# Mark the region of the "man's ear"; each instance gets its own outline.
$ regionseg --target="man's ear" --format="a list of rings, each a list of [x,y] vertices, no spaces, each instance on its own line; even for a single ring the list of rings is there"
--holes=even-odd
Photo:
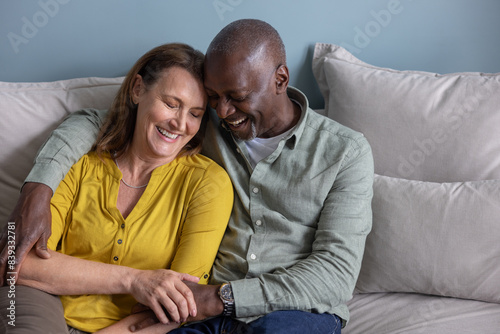
[[[132,83],[131,92],[131,97],[134,104],[137,104],[142,91],[144,90],[144,83],[142,79],[141,75],[137,74],[136,75]]]
[[[275,74],[276,78],[276,92],[277,94],[281,94],[286,93],[289,81],[289,73],[288,69],[286,65],[280,65],[276,70]]]

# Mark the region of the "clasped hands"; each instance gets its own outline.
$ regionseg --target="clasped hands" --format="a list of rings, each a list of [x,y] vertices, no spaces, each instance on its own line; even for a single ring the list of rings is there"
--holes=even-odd
[[[160,322],[164,324],[172,322],[179,323],[189,321],[202,320],[208,317],[220,315],[223,310],[223,305],[218,295],[219,285],[201,285],[197,284],[200,278],[186,274],[181,274],[171,270],[159,269],[160,270],[141,271],[132,282],[131,290],[131,294],[139,303],[132,310],[133,314],[150,310],[150,316],[131,326],[131,331],[137,331],[145,328]]]
[[[154,313],[160,322],[166,324],[172,321],[177,323],[184,322],[190,317],[196,317],[197,313],[197,308],[192,290],[186,284],[187,282],[198,283],[199,278],[191,275],[178,273],[171,270],[160,269],[156,270],[144,270],[138,271],[134,278],[131,280],[130,293],[140,304],[147,305]]]

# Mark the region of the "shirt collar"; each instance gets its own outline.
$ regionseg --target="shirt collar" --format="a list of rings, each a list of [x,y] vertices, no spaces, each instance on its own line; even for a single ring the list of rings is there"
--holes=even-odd
[[[295,148],[296,145],[300,139],[304,131],[307,115],[309,111],[309,104],[306,96],[301,91],[294,87],[289,86],[287,90],[288,97],[294,102],[298,104],[301,109],[301,116],[299,120],[294,129],[286,139],[291,146],[291,148]]]

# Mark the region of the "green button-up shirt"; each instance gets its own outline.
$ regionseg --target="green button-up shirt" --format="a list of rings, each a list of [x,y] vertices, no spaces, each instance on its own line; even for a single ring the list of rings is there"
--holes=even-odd
[[[233,289],[237,316],[246,321],[252,320],[257,316],[278,310],[298,309],[314,312],[336,314],[344,320],[348,320],[348,311],[345,302],[351,298],[359,271],[364,249],[365,239],[371,228],[372,215],[371,208],[373,173],[373,161],[370,147],[366,139],[360,134],[318,114],[309,108],[307,98],[299,91],[291,87],[287,90],[289,97],[300,105],[303,111],[300,120],[292,132],[280,142],[276,150],[252,169],[245,143],[235,138],[219,124],[215,113],[210,115],[212,121],[207,130],[207,141],[203,152],[223,166],[231,177],[235,191],[235,200],[232,215],[213,268],[212,282],[217,283],[230,281]]]
[[[373,161],[370,147],[366,139],[360,134],[316,113],[308,107],[307,98],[299,91],[290,87],[288,91],[289,97],[300,104],[303,111],[299,122],[291,133],[282,140],[275,151],[252,168],[249,162],[246,146],[223,128],[212,109],[203,152],[226,169],[234,185],[235,199],[231,218],[213,267],[212,283],[231,282],[235,299],[236,315],[241,321],[249,321],[276,310],[303,310],[312,312],[336,314],[346,322],[349,316],[345,302],[351,298],[360,268],[366,237],[371,228],[371,207],[373,172]],[[91,148],[106,112],[91,110],[75,113],[83,117],[69,117],[54,133],[42,148],[32,171],[26,180],[44,183],[55,189],[71,165]]]

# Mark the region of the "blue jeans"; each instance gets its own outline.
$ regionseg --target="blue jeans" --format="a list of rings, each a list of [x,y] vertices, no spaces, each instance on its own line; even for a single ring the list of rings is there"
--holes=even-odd
[[[318,334],[340,334],[342,322],[337,316],[328,314],[317,314],[301,311],[275,311],[247,324],[231,318],[221,316],[209,319],[202,322],[188,325],[169,332],[175,334],[267,334],[305,334],[309,333]]]

